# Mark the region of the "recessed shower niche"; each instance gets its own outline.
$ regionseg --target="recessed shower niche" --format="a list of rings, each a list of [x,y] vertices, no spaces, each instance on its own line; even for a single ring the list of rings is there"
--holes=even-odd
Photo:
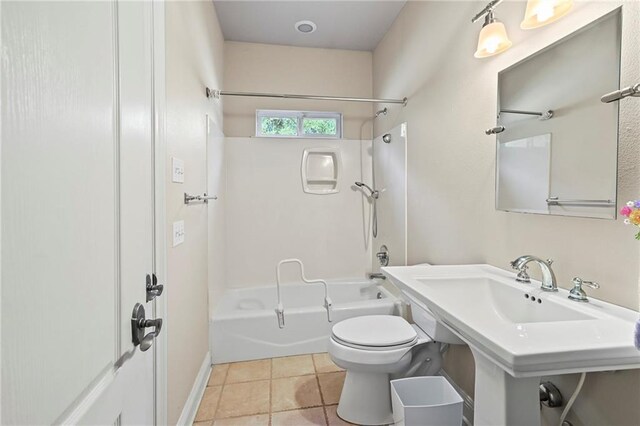
[[[337,193],[339,192],[338,181],[341,174],[341,160],[339,148],[321,148],[306,148],[303,153],[301,169],[302,184],[304,193],[323,195]]]

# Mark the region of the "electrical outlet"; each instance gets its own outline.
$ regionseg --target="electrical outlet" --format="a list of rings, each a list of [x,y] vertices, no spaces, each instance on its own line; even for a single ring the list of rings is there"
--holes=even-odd
[[[184,183],[184,177],[185,173],[184,164],[184,160],[176,158],[172,158],[172,181],[176,183]]]
[[[173,223],[173,247],[175,247],[183,243],[185,238],[185,228],[184,221],[182,220]]]

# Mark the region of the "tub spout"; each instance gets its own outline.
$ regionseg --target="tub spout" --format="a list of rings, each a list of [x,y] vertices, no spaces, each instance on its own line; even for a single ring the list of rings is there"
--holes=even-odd
[[[379,279],[386,280],[386,276],[384,274],[380,273],[369,273],[368,275],[369,279]]]

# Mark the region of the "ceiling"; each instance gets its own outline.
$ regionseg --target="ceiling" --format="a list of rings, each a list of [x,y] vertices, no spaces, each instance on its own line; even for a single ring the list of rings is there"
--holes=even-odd
[[[275,1],[213,0],[225,40],[310,47],[372,51],[382,39],[407,0],[332,1],[328,0],[292,1]],[[311,20],[317,25],[317,30],[309,34],[300,33],[295,28],[296,21]]]

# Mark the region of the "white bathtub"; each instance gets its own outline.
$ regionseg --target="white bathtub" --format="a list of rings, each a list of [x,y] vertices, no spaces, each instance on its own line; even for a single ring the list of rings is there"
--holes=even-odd
[[[357,316],[377,314],[397,314],[399,310],[399,303],[387,290],[373,281],[329,281],[329,295],[332,300],[332,322],[328,322],[326,310],[323,306],[324,294],[323,286],[316,284],[289,284],[281,286],[282,299],[285,315],[285,328],[279,328],[276,313],[276,286],[228,290],[219,302],[210,324],[212,358],[214,363],[221,363],[310,353],[325,352],[332,325],[342,320]]]

